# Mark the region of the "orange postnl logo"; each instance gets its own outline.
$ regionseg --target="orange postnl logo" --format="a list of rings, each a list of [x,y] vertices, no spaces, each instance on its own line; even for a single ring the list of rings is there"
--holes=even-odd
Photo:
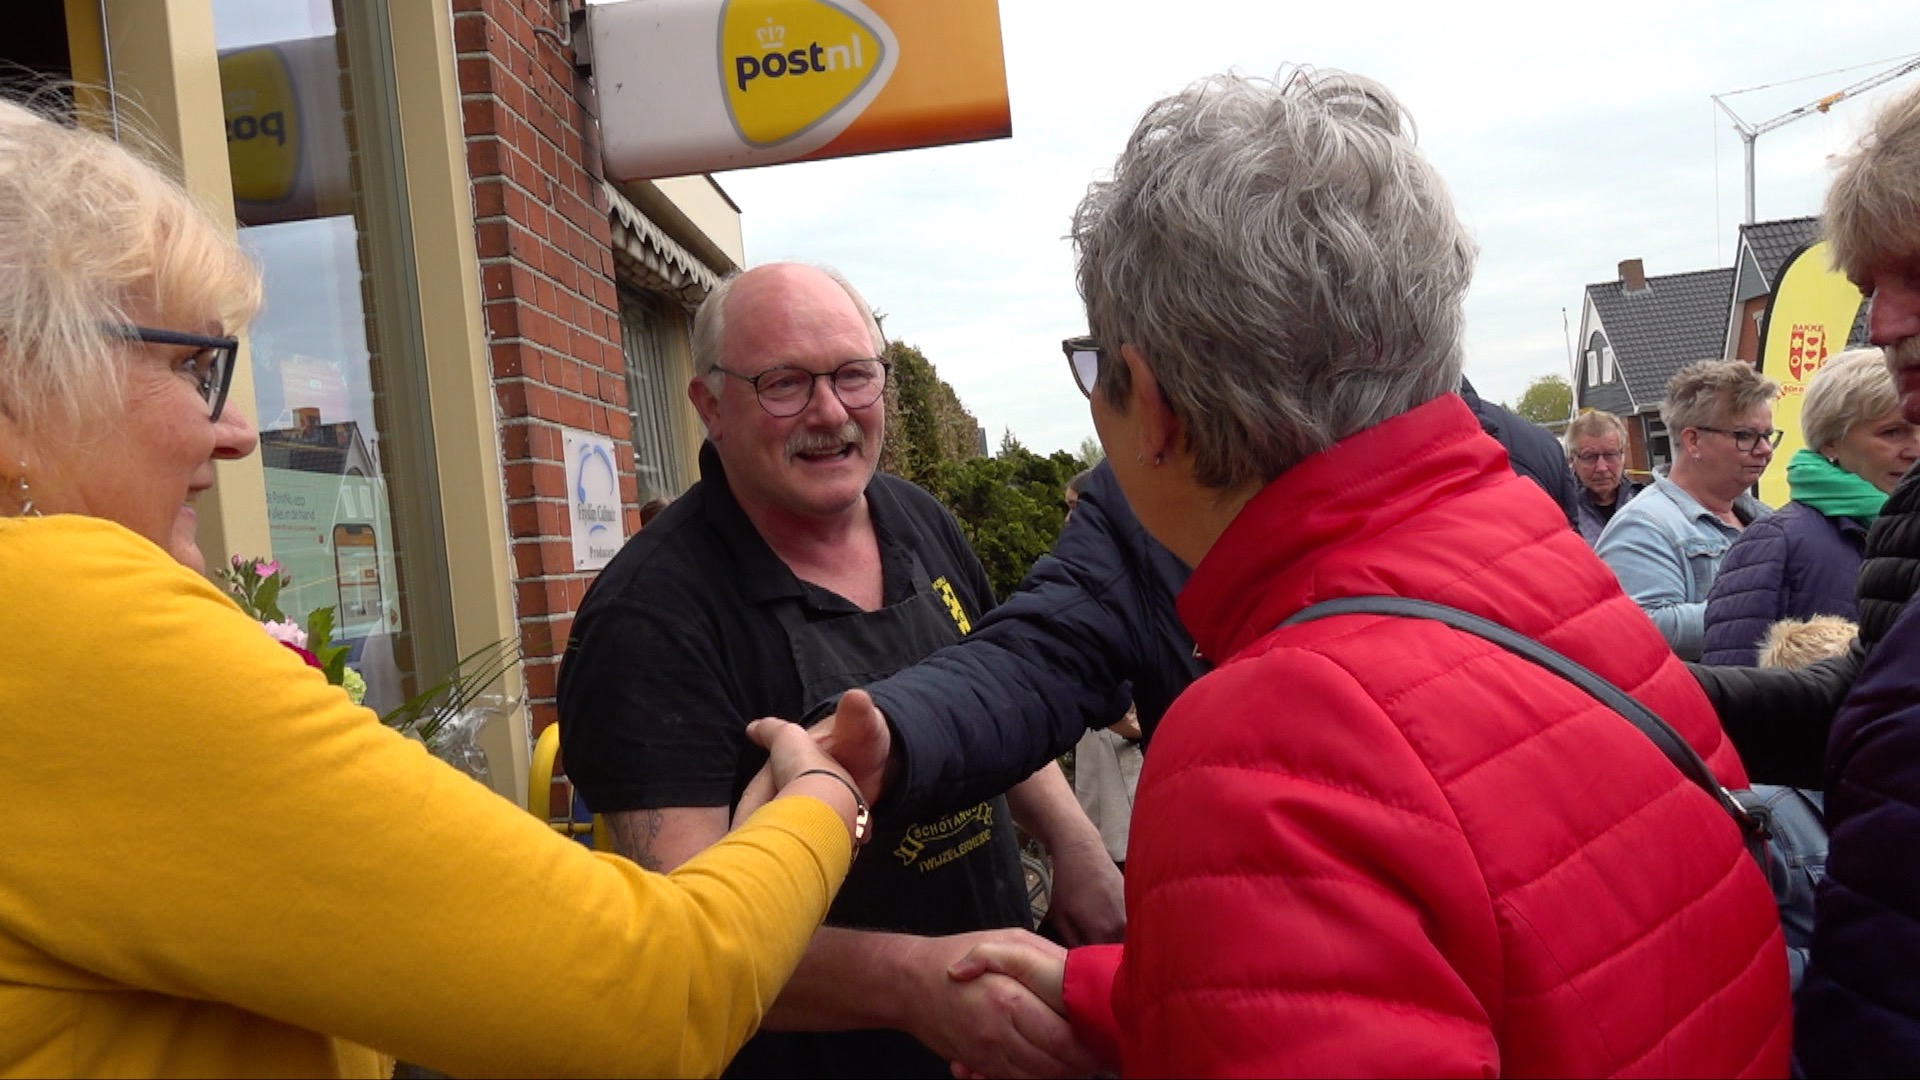
[[[1823,325],[1816,323],[1796,323],[1792,325],[1788,346],[1787,363],[1789,371],[1794,379],[1804,382],[1828,359],[1827,335]]]
[[[754,147],[773,147],[807,133],[844,129],[873,100],[890,76],[898,46],[892,31],[872,10],[853,0],[728,0],[720,19],[719,59],[729,115],[740,137]]]

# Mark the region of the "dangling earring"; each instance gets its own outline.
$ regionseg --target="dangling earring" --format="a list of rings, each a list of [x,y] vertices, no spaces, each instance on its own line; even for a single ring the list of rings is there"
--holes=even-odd
[[[17,490],[16,501],[20,507],[17,516],[24,517],[28,516],[39,517],[43,515],[35,506],[26,472],[26,464],[23,460],[20,464],[20,473],[13,481],[14,486]]]
[[[1830,465],[1838,467],[1840,463],[1838,461],[1836,456],[1828,456],[1826,459]]]

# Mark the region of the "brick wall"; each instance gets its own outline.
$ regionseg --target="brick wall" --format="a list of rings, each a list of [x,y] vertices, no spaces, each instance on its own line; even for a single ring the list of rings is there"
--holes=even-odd
[[[608,435],[615,442],[628,535],[639,528],[607,202],[602,192],[591,94],[554,22],[557,5],[543,0],[453,0],[453,30],[491,366],[499,414],[519,631],[527,657],[525,676],[534,733],[554,722],[557,660],[593,572],[574,572],[566,506],[562,426]]]

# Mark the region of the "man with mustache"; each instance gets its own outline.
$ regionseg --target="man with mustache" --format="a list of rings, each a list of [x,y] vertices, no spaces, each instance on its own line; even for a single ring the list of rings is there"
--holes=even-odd
[[[986,575],[951,515],[924,491],[876,470],[884,429],[885,343],[867,305],[843,278],[814,267],[776,263],[741,273],[717,286],[695,315],[690,399],[707,429],[699,482],[632,538],[596,580],[575,619],[557,688],[565,768],[593,811],[605,815],[620,853],[652,869],[668,871],[724,835],[743,790],[767,757],[744,737],[747,724],[761,716],[800,717],[816,704],[897,670],[965,634],[995,601]],[[948,979],[946,967],[980,941],[999,940],[1059,951],[1035,934],[1008,801],[1056,859],[1056,897],[1080,906],[1071,936],[1113,939],[1123,925],[1118,874],[1056,765],[1049,764],[1007,794],[879,824],[794,977],[727,1075],[948,1077],[950,1061],[993,1075],[1082,1075],[1093,1065],[1058,1016],[1011,979],[978,989]]]
[[[1796,1055],[1806,1076],[1920,1075],[1920,930],[1920,867],[1911,856],[1920,829],[1920,604],[1911,597],[1920,576],[1920,469],[1910,469],[1892,492],[1869,533],[1859,583],[1861,638],[1870,645],[1859,675],[1833,722],[1826,753],[1826,816],[1831,835],[1826,877],[1817,895],[1812,962],[1796,1008]],[[1920,421],[1920,93],[1911,90],[1885,107],[1854,151],[1843,157],[1827,197],[1822,223],[1834,262],[1869,297],[1868,337],[1884,349],[1906,421]]]

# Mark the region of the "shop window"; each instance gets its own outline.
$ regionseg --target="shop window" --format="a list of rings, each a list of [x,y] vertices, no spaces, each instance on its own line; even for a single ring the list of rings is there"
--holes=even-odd
[[[384,4],[373,0],[214,0],[214,14],[236,214],[243,244],[257,257],[266,281],[266,301],[249,334],[273,557],[293,579],[281,605],[297,621],[316,608],[334,606],[336,634],[369,684],[368,705],[385,712],[452,667],[451,616],[425,394],[419,315],[393,112],[395,99]]]

